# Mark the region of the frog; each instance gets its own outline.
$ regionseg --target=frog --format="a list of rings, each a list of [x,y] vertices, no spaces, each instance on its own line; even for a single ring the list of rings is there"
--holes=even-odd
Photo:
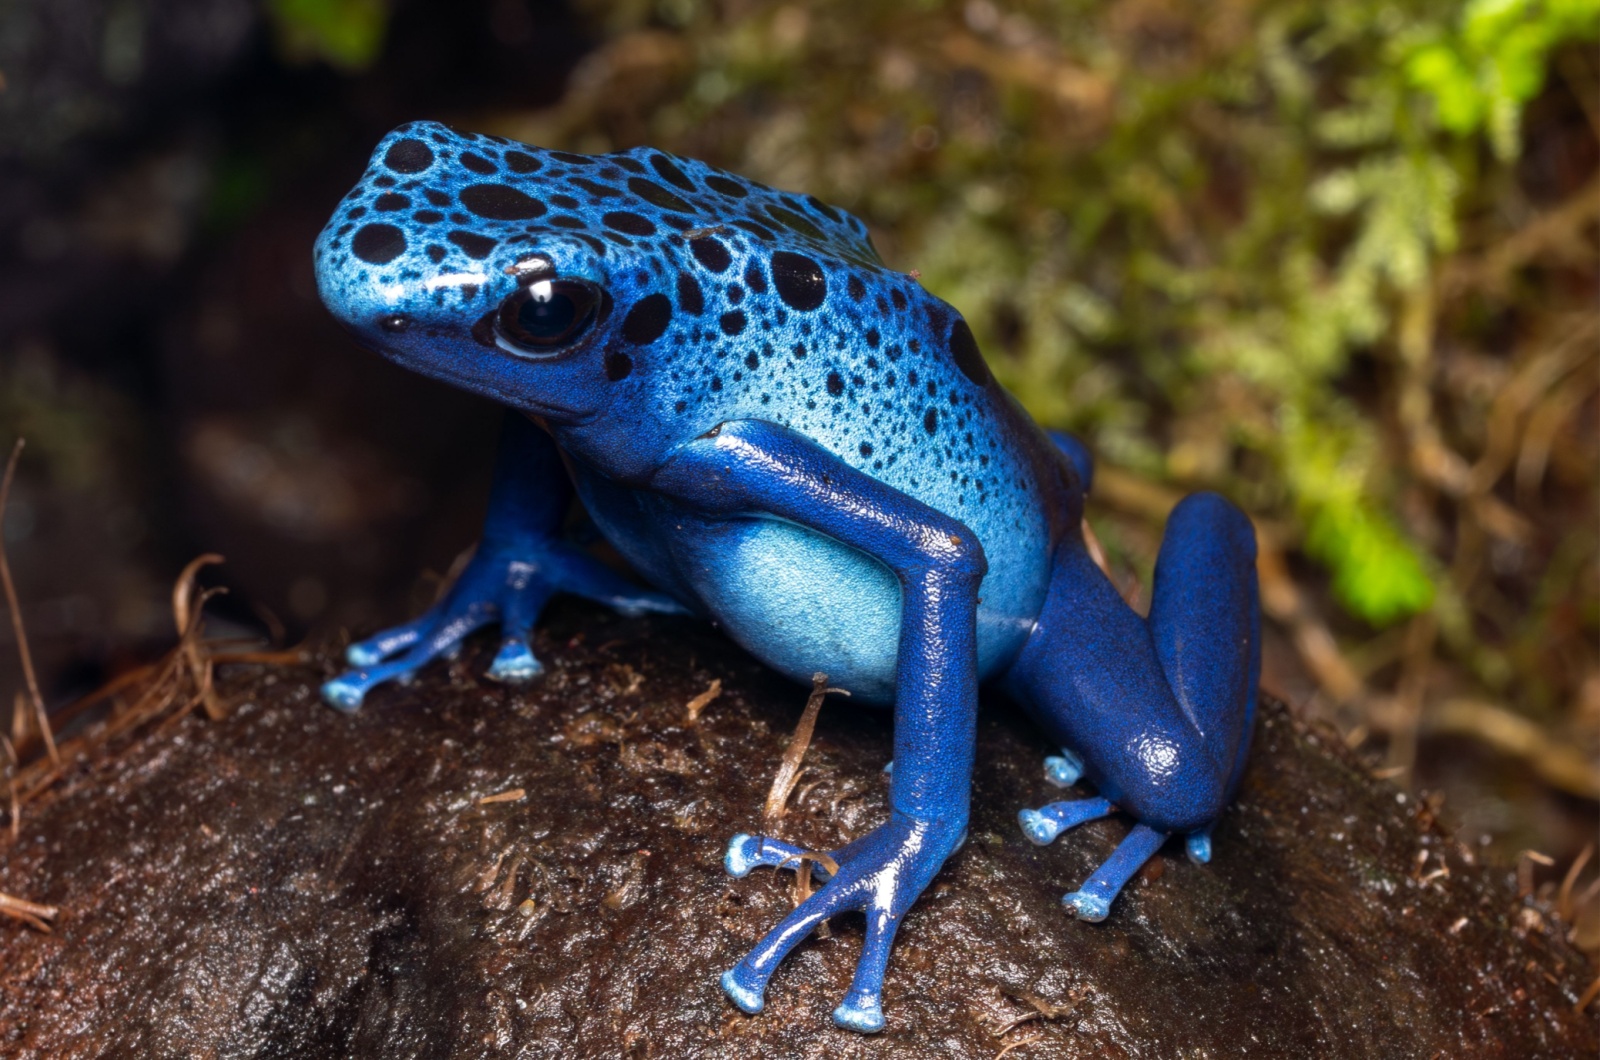
[[[1089,448],[1073,435],[1041,429],[993,375],[964,316],[908,274],[884,264],[863,221],[846,210],[648,146],[589,156],[423,122],[406,123],[385,136],[316,241],[313,260],[321,300],[359,344],[402,366],[487,398],[505,409],[482,536],[452,587],[421,617],[349,645],[346,670],[321,687],[328,704],[353,712],[376,686],[412,675],[484,626],[499,627],[489,680],[534,681],[544,668],[530,646],[533,626],[554,593],[576,594],[629,614],[690,614],[708,620],[763,664],[804,685],[815,675],[893,714],[886,820],[821,858],[774,835],[740,833],[729,840],[722,867],[738,878],[761,866],[812,874],[818,887],[721,976],[721,989],[744,1013],[758,1013],[781,961],[824,920],[851,911],[866,917],[852,983],[832,1013],[839,1027],[870,1034],[885,1027],[884,988],[892,944],[903,919],[968,833],[980,687],[1016,701],[1060,753],[1045,757],[1043,783],[1084,791],[1017,814],[1023,836],[1042,846],[1081,823],[1116,815],[1132,824],[1113,852],[1062,904],[1077,919],[1103,921],[1126,882],[1172,837],[1200,864],[1211,859],[1211,832],[1239,786],[1255,715],[1262,638],[1252,522],[1218,493],[1190,493],[1169,512],[1145,614],[1129,604],[1092,553],[1083,512],[1096,469]],[[569,541],[562,529],[575,499],[638,580]]]

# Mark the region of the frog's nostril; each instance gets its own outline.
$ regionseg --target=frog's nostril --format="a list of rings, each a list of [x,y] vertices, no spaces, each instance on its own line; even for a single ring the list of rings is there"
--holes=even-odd
[[[378,322],[379,327],[386,332],[397,333],[406,331],[411,325],[411,321],[409,317],[403,314],[391,314],[380,318]]]

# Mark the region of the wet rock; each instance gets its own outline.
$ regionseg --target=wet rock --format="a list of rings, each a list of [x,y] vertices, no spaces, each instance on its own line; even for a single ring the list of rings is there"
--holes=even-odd
[[[1096,926],[1068,919],[1058,904],[1121,838],[1125,821],[1093,823],[1042,849],[1022,839],[1014,812],[1052,798],[1040,765],[1049,748],[1024,717],[997,699],[982,715],[971,837],[904,923],[886,984],[887,1031],[869,1040],[833,1028],[828,1013],[847,987],[860,942],[859,918],[839,917],[828,938],[806,942],[772,980],[766,1013],[748,1018],[723,999],[715,980],[790,907],[789,875],[729,879],[719,864],[729,834],[756,828],[767,786],[806,697],[703,627],[669,620],[630,620],[563,604],[538,636],[550,672],[525,690],[481,680],[493,646],[486,640],[410,685],[382,689],[352,718],[319,705],[314,686],[333,667],[235,668],[223,681],[234,715],[219,724],[193,718],[73,769],[29,811],[20,839],[0,851],[0,890],[62,907],[54,935],[0,925],[0,1055],[11,1057],[603,1057],[893,1056],[906,1057],[1085,1056],[1553,1057],[1595,1055],[1596,1021],[1573,1004],[1593,974],[1540,907],[1514,899],[1506,872],[1476,866],[1416,802],[1373,780],[1339,748],[1266,703],[1241,797],[1217,829],[1213,863],[1194,867],[1172,843]],[[889,719],[834,698],[825,707],[780,835],[826,849],[884,816]],[[691,725],[685,705],[718,678],[724,690]]]

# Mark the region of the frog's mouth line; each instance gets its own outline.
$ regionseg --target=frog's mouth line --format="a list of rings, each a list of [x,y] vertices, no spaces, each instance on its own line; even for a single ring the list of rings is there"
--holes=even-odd
[[[583,426],[599,416],[599,409],[580,410],[539,400],[530,396],[511,385],[500,385],[497,380],[485,378],[430,359],[410,359],[401,354],[377,347],[377,352],[419,373],[449,384],[459,389],[486,397],[510,408],[522,410],[547,418],[552,422],[564,426]]]

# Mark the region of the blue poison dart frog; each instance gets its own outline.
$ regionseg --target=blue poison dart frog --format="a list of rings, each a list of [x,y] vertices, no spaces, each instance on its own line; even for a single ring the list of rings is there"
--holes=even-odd
[[[1130,609],[1087,551],[1081,521],[1093,463],[1078,440],[1039,429],[993,378],[962,315],[881,261],[861,220],[835,207],[649,148],[589,157],[413,122],[387,135],[319,238],[314,257],[322,300],[362,344],[405,366],[497,401],[507,409],[482,541],[449,593],[424,616],[349,647],[349,669],[322,688],[330,704],[353,711],[375,685],[410,674],[481,626],[498,623],[501,641],[488,677],[523,682],[542,672],[528,634],[552,593],[571,592],[625,611],[704,615],[765,664],[802,683],[818,670],[862,700],[892,706],[894,727],[889,819],[830,854],[838,871],[809,868],[823,885],[720,979],[733,1004],[753,1014],[777,965],[824,918],[855,909],[867,916],[863,951],[834,1021],[857,1032],[881,1029],[884,975],[899,922],[966,835],[979,685],[1010,694],[1063,750],[1045,761],[1045,780],[1064,788],[1086,777],[1099,794],[1020,812],[1022,831],[1036,844],[1119,810],[1136,822],[1112,855],[1063,904],[1077,918],[1102,920],[1125,882],[1174,834],[1197,862],[1210,858],[1210,832],[1236,787],[1250,742],[1261,642],[1253,528],[1239,509],[1212,493],[1190,495],[1170,513],[1147,618]],[[641,590],[559,536],[574,490],[597,527],[653,589]],[[799,847],[768,836],[735,835],[725,853],[726,871],[741,877],[757,866],[795,867]]]

